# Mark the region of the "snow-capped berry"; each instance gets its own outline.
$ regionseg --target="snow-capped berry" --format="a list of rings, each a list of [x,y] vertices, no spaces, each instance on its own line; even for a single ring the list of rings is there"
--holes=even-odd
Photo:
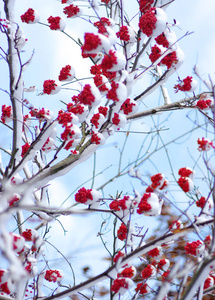
[[[181,81],[180,82],[180,83],[174,86],[175,92],[181,91],[188,92],[192,92],[196,89],[197,85],[197,81],[191,76],[187,76],[186,78]]]
[[[150,9],[154,2],[154,0],[140,0],[139,3],[140,11],[141,13],[145,13],[146,11]]]
[[[83,187],[84,188],[79,189],[77,193],[75,195],[75,201],[81,203],[88,205],[90,205],[94,203],[95,202],[99,201],[99,200],[102,196],[100,192],[94,189],[87,189]]]
[[[162,33],[158,36],[155,38],[155,40],[158,45],[162,45],[162,46],[167,48],[169,47],[169,43],[168,40],[167,40],[165,35],[164,32]]]
[[[29,143],[25,143],[22,147],[22,149],[21,156],[24,157],[28,151],[30,147],[30,144]]]
[[[101,66],[103,71],[109,71],[113,72],[123,70],[126,64],[126,60],[124,55],[119,51],[110,50],[107,55],[106,53],[102,61]]]
[[[213,200],[210,198],[201,197],[200,199],[196,201],[197,208],[198,207],[199,207],[203,209],[202,212],[203,213],[210,214],[210,211],[213,209],[214,205]]]
[[[141,199],[140,203],[138,205],[137,213],[140,214],[144,213],[143,214],[151,216],[160,214],[161,210],[162,202],[159,202],[159,200],[156,194],[154,193],[145,193]]]
[[[204,283],[204,287],[203,288],[204,290],[213,286],[214,284],[214,278],[210,276],[208,276]]]
[[[143,279],[147,279],[155,276],[156,274],[156,270],[152,264],[148,264],[146,268],[141,272],[141,276]]]
[[[0,284],[5,283],[3,282],[7,282],[9,275],[10,274],[8,270],[4,269],[0,269]]]
[[[124,101],[120,109],[125,115],[128,115],[136,113],[138,110],[138,106],[137,102],[130,98],[127,98],[126,101]]]
[[[111,86],[108,80],[105,76],[100,74],[96,74],[93,78],[95,85],[97,86],[99,90],[102,94],[106,94],[111,88]]]
[[[105,18],[107,17],[103,17],[99,20],[101,21],[94,22],[94,27],[95,25],[98,29],[98,33],[105,34],[103,35],[108,36],[107,26],[108,27],[112,27],[116,24],[115,23],[113,19]]]
[[[178,174],[182,177],[188,177],[193,180],[194,180],[195,176],[195,171],[188,167],[183,167],[185,168],[180,168],[178,172]]]
[[[122,240],[120,241],[126,240],[127,236],[127,228],[125,224],[121,223],[121,224],[117,232],[117,235],[118,239]]]
[[[45,121],[49,121],[49,122],[53,120],[54,117],[54,113],[48,109],[43,108],[39,110],[35,108],[30,111],[30,113],[31,117],[35,117],[35,118],[39,119],[40,122]]]
[[[201,151],[208,151],[212,148],[214,148],[213,143],[212,141],[208,139],[203,137],[203,138],[200,139],[200,137],[197,141],[198,145],[198,150]]]
[[[128,26],[125,25],[120,27],[120,31],[116,33],[117,37],[121,39],[120,40],[131,43],[134,43],[135,41],[135,33],[133,29],[129,26]]]
[[[12,233],[10,233],[12,240],[12,244],[13,250],[17,253],[21,252],[23,250],[25,242],[25,239],[20,235]]]
[[[13,195],[9,200],[9,204],[10,208],[11,206],[15,206],[18,201],[20,200],[21,196],[20,195],[16,193],[16,194]]]
[[[58,16],[56,17],[51,16],[47,19],[49,24],[50,24],[49,27],[52,30],[59,30],[64,31],[65,27],[66,27],[66,23],[62,18]]]
[[[92,106],[96,106],[100,103],[101,99],[101,95],[99,89],[94,85],[96,84],[86,84],[81,92],[78,97],[78,99],[82,104]]]
[[[92,66],[91,65],[90,72],[92,75],[101,75],[102,74],[101,65],[102,64],[96,64]]]
[[[202,250],[204,247],[204,243],[202,241],[198,240],[196,241],[191,242],[189,243],[188,241],[185,247],[186,254],[190,254],[195,256],[199,254],[199,253],[203,251]]]
[[[67,15],[67,18],[73,18],[81,16],[82,12],[82,9],[79,7],[75,5],[72,4],[68,6],[63,9],[63,13]]]
[[[143,295],[149,293],[151,291],[147,284],[143,282],[139,283],[137,283],[137,285],[135,289],[135,291],[139,293],[141,295]]]
[[[75,76],[75,72],[74,68],[73,68],[69,65],[67,65],[61,69],[59,77],[58,76],[59,81],[71,81],[73,80]]]
[[[161,60],[161,64],[166,65],[168,70],[169,69],[171,68],[171,67],[176,65],[178,61],[177,56],[177,55],[176,51],[174,51],[168,54]]]
[[[100,53],[104,48],[105,52],[108,52],[110,48],[110,43],[108,39],[108,38],[101,34],[87,33],[85,33],[84,38],[84,43],[82,47],[81,47],[83,55],[84,54],[96,54]]]
[[[114,200],[109,204],[110,209],[115,211],[115,214],[121,218],[123,218],[128,217],[131,206],[131,200],[129,196],[124,196],[123,199],[120,199]]]
[[[12,121],[13,114],[12,113],[12,107],[10,106],[2,105],[2,109],[1,120],[4,124],[6,123],[10,123],[8,122]]]
[[[123,252],[119,251],[118,252],[113,259],[113,262],[116,263],[121,256],[122,259],[125,255]]]
[[[39,235],[37,231],[33,229],[26,229],[26,230],[22,232],[21,236],[23,236],[26,242],[27,241],[34,241]]]
[[[45,279],[46,280],[50,282],[60,282],[63,278],[63,272],[60,270],[47,270],[44,277]]]
[[[208,246],[211,246],[212,238],[212,237],[213,236],[209,235],[205,237],[207,238],[204,239],[204,243]]]
[[[148,252],[148,256],[155,258],[159,258],[163,253],[162,251],[162,247],[160,246],[157,247],[153,249]]]
[[[117,275],[118,278],[122,277],[127,278],[134,278],[136,275],[136,268],[133,266],[128,267],[125,268],[119,273]]]
[[[101,145],[105,144],[106,139],[105,139],[104,135],[98,132],[93,132],[91,139],[91,142],[92,144]]]
[[[213,105],[214,103],[213,99],[199,99],[196,104],[196,107],[202,110],[206,110],[210,109]]]
[[[168,28],[169,29],[167,29],[158,36],[155,39],[155,40],[158,45],[162,45],[163,47],[168,48],[177,41],[175,33]],[[174,45],[170,48],[174,50],[177,46],[177,44]]]
[[[63,127],[66,127],[68,124],[69,123],[77,124],[79,121],[78,117],[73,113],[69,111],[67,112],[63,112],[65,111],[61,110],[58,113],[58,115],[57,119],[60,125],[61,123]]]
[[[68,151],[69,150],[72,148],[77,147],[75,146],[79,145],[80,141],[80,139],[72,139],[68,141],[68,143],[67,141],[65,146],[64,149]]]
[[[29,8],[22,16],[21,14],[21,18],[22,22],[24,22],[28,24],[34,24],[38,22],[39,22],[40,16],[39,18],[39,13],[35,10],[31,8]]]
[[[70,112],[74,113],[79,119],[79,121],[80,123],[84,121],[86,117],[89,112],[88,107],[86,105],[80,104],[76,104],[68,103],[67,106],[67,110]]]
[[[80,129],[77,125],[70,123],[68,123],[66,127],[65,125],[65,129],[64,131],[61,135],[62,140],[64,141],[68,141],[72,139],[76,139],[80,138],[81,134],[81,130]]]
[[[110,1],[111,0],[101,0],[102,3],[108,4]]]
[[[61,0],[61,3],[64,4],[70,4],[74,2],[74,0]]]
[[[171,225],[169,227],[170,230],[176,230],[184,228],[183,227],[183,222],[182,224],[181,220],[176,220],[174,221],[173,221]]]
[[[157,262],[157,269],[164,270],[162,271],[167,271],[170,265],[170,261],[167,259],[161,259],[161,260]]]
[[[124,128],[123,127],[126,125],[127,121],[127,120],[124,114],[118,113],[114,113],[114,115],[111,120],[112,123],[118,127]]]
[[[9,289],[9,285],[8,283],[10,282],[5,282],[2,284],[0,284],[0,294],[6,299],[8,299],[8,297],[4,297],[12,293],[11,289]]]
[[[141,31],[149,37],[156,37],[162,33],[165,30],[167,21],[167,16],[165,12],[160,8],[158,8],[152,7],[144,13],[141,17],[139,21],[139,27]]]
[[[180,177],[178,181],[178,184],[184,192],[189,192],[193,190],[194,186],[194,184],[192,180],[188,177]]]
[[[104,122],[105,122],[105,118],[103,114],[97,113],[95,114],[94,114],[90,121],[92,124],[93,125],[94,125],[96,129],[99,129]]]
[[[111,85],[111,89],[108,91],[107,96],[108,99],[118,102],[124,102],[126,100],[127,96],[127,89],[125,85],[123,83],[119,82],[112,81]]]
[[[133,285],[133,281],[129,278],[118,278],[114,280],[112,285],[111,287],[111,291],[112,291],[121,295],[124,295]]]
[[[55,143],[55,139],[54,139],[50,137],[48,137],[46,141],[42,147],[41,149],[46,153],[50,152],[51,151],[56,149]]]
[[[43,93],[45,94],[52,95],[56,94],[60,91],[61,87],[62,86],[60,86],[57,84],[56,84],[55,80],[45,80],[43,84]]]
[[[154,189],[162,187],[163,184],[165,180],[165,175],[160,173],[156,174],[152,176],[151,177],[152,184],[151,185],[153,189],[154,187]]]

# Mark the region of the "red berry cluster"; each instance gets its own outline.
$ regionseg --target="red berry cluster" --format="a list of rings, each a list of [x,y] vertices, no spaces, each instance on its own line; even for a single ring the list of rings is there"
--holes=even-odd
[[[114,81],[112,81],[111,84],[111,88],[108,92],[107,94],[107,98],[114,101],[119,101],[117,93],[117,88],[119,87],[119,83],[117,83]]]
[[[111,291],[115,292],[116,293],[121,289],[119,288],[123,288],[128,289],[128,284],[125,279],[126,278],[118,278],[116,279],[115,279],[111,287]]]
[[[126,240],[127,236],[127,226],[126,228],[125,224],[121,223],[121,224],[117,232],[117,235],[118,239],[122,240],[120,241]]]
[[[46,94],[51,94],[52,91],[56,89],[54,88],[58,85],[55,83],[55,80],[45,80],[43,86],[43,92]]]
[[[153,249],[148,252],[148,256],[155,257],[159,256],[160,252],[161,251],[157,248],[155,248]]]
[[[188,76],[184,79],[183,79],[181,83],[177,85],[174,86],[175,92],[178,92],[179,90],[182,91],[187,92],[185,91],[190,91],[192,87],[191,85],[193,77],[192,76]]]
[[[86,84],[81,92],[77,97],[78,101],[81,103],[85,105],[87,105],[91,106],[93,104],[95,100],[95,96],[92,94],[91,90],[91,86],[88,84]]]
[[[60,280],[58,279],[62,279],[62,274],[57,270],[47,270],[44,277],[47,281],[52,282],[56,282]]]
[[[33,241],[32,229],[31,231],[31,229],[27,229],[23,232],[22,233],[21,235],[25,238],[25,241]]]
[[[112,50],[111,49],[107,55],[106,53],[102,61],[101,66],[103,71],[107,71],[107,70],[112,68],[115,65],[113,64],[117,64],[117,57],[115,55],[115,51]]]
[[[139,21],[139,27],[142,32],[148,36],[148,37],[152,35],[153,31],[156,27],[157,18],[156,17],[156,8],[154,7],[152,7],[144,13],[141,17]]]
[[[58,77],[59,81],[61,81],[66,80],[69,76],[73,76],[71,74],[71,68],[73,68],[69,65],[67,65],[60,70],[60,75]]]
[[[154,0],[140,0],[139,2],[140,12],[144,13],[148,10],[150,9],[154,2]]]
[[[206,198],[205,197],[201,197],[200,199],[196,201],[197,208],[198,207],[199,207],[203,209],[206,203]]]
[[[84,38],[84,43],[82,47],[81,46],[82,52],[82,53],[87,52],[92,52],[92,51],[97,49],[98,46],[102,44],[101,41],[101,40],[98,35],[91,33],[85,33]],[[95,53],[96,55],[96,52]]]
[[[120,29],[120,31],[116,33],[117,37],[121,39],[120,40],[128,42],[130,39],[129,30],[128,32],[128,27],[126,26],[121,26]]]
[[[100,114],[99,113],[95,113],[97,114],[94,114],[90,121],[98,130],[99,124]]]
[[[68,123],[71,123],[73,119],[72,114],[71,112],[65,112],[62,110],[61,109],[58,113],[58,115],[57,119],[59,124],[62,124],[63,127],[66,127]]]
[[[84,188],[79,189],[77,193],[75,195],[75,201],[80,203],[84,203],[88,201],[89,200],[93,200],[92,194],[91,193],[92,189],[87,189],[83,187]]]
[[[197,101],[196,106],[197,107],[202,110],[207,109],[211,107],[212,101],[211,99],[205,99],[207,100],[201,99]]]
[[[67,19],[68,18],[75,16],[80,12],[80,8],[79,7],[72,4],[68,6],[63,9],[64,14],[67,15]]]
[[[25,156],[27,152],[30,147],[30,144],[29,143],[25,143],[22,147],[22,151],[21,156],[24,157]]]
[[[95,84],[101,92],[105,92],[109,90],[108,89],[106,85],[103,81],[103,77],[100,75],[95,75],[93,78]]]
[[[138,283],[135,289],[136,292],[139,292],[139,294],[143,295],[148,293],[147,284],[142,282]]]
[[[122,110],[125,115],[127,115],[133,111],[133,106],[135,106],[135,104],[130,102],[132,101],[128,98],[122,105],[120,109],[121,110]]]
[[[154,268],[152,264],[148,264],[146,268],[144,268],[144,269],[141,273],[141,275],[143,279],[147,279],[151,277],[152,276],[154,272]]]
[[[137,213],[140,214],[144,213],[142,212],[147,212],[151,210],[152,209],[151,205],[146,201],[151,197],[151,193],[145,193],[141,199],[140,203],[138,205]]]
[[[4,124],[6,122],[6,118],[10,118],[12,114],[12,107],[10,106],[3,105],[2,107],[2,111],[1,120]]]
[[[201,246],[202,244],[203,243],[199,240],[192,242],[189,243],[188,241],[185,247],[186,254],[190,254],[196,256],[197,254],[197,248]]]
[[[59,30],[60,28],[60,22],[61,18],[59,16],[55,17],[51,16],[47,19],[49,24],[50,24],[49,26],[51,30]]]
[[[193,175],[193,171],[191,169],[184,167],[185,168],[180,168],[178,172],[179,175],[183,177],[189,177],[192,173]]]
[[[201,151],[206,151],[210,149],[212,146],[214,149],[213,142],[203,137],[203,138],[200,139],[200,137],[197,141],[198,145],[198,150]]]
[[[101,138],[95,133],[93,133],[91,139],[91,143],[98,145],[100,144]]]
[[[190,191],[190,187],[189,182],[187,177],[180,177],[178,181],[178,184],[184,192],[188,192]]]
[[[129,198],[128,196],[124,196],[124,198],[123,199],[115,200],[112,201],[109,206],[111,210],[118,211],[122,210],[126,210],[127,209],[126,202]]]
[[[22,17],[20,17],[22,21],[23,22],[27,23],[32,22],[35,20],[34,10],[31,8],[30,8],[22,15],[20,16]]]
[[[99,20],[101,21],[94,22],[94,26],[98,28],[98,33],[100,33],[106,35],[107,35],[107,31],[105,25],[110,26],[111,26],[111,23],[109,19],[107,18],[103,17]]]
[[[118,113],[114,113],[114,117],[112,119],[112,123],[117,126],[120,122],[119,114]]]

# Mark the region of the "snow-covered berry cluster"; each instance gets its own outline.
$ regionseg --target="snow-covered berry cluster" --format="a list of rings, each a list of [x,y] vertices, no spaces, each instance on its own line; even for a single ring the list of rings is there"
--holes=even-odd
[[[178,173],[180,176],[180,178],[178,180],[178,184],[185,193],[190,192],[193,190],[194,186],[193,180],[195,175],[195,171],[187,167],[183,168],[181,168]]]

